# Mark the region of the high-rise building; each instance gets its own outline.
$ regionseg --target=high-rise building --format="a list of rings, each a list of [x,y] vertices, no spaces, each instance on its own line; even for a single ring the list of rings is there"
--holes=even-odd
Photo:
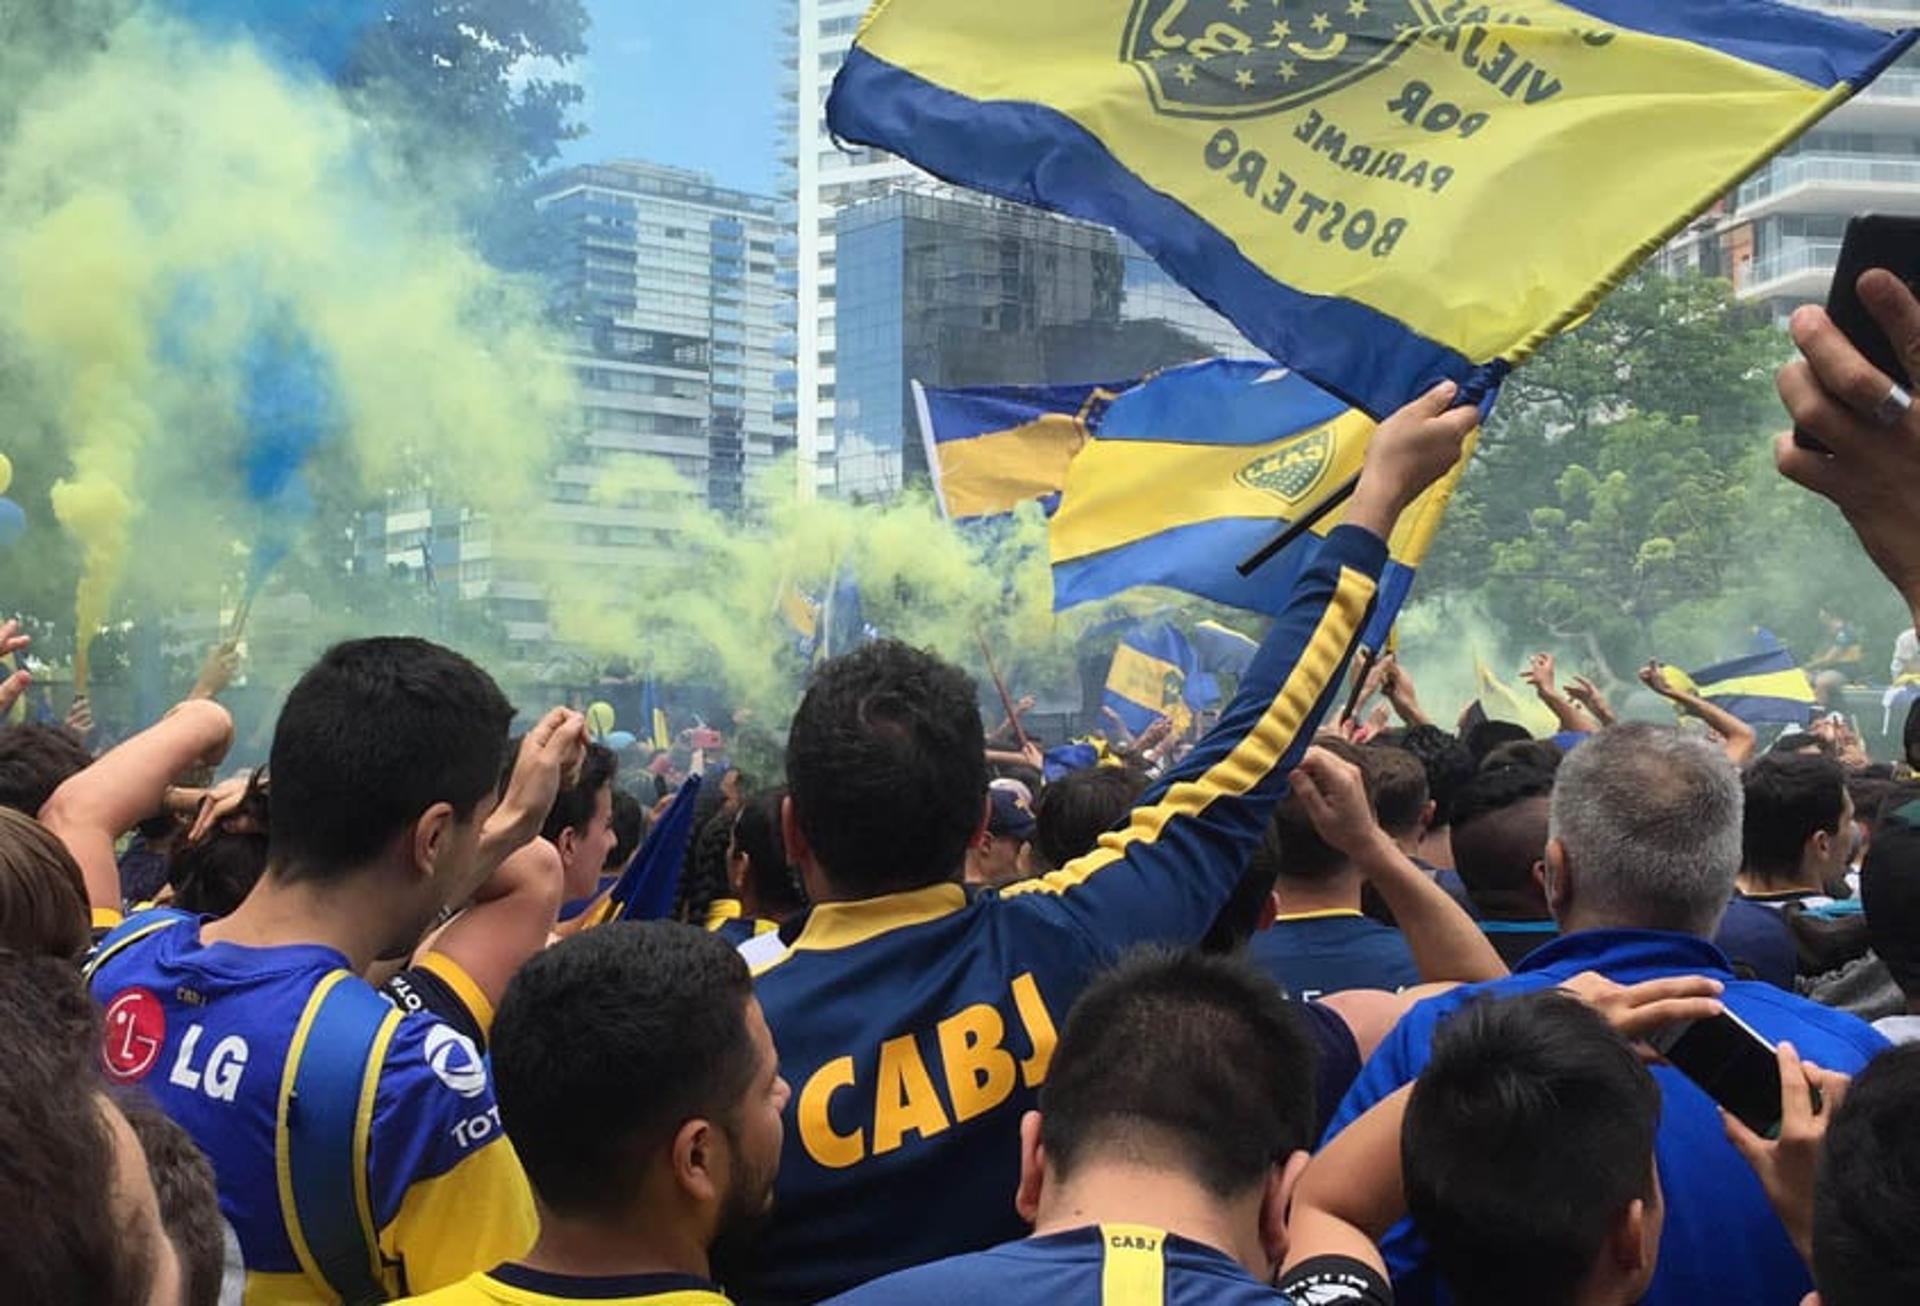
[[[1732,280],[1739,298],[1784,312],[1801,303],[1824,300],[1835,267],[1846,222],[1856,213],[1920,214],[1920,55],[1910,53],[1866,90],[1768,162],[1663,251],[1658,265],[1669,271],[1693,269]],[[1889,29],[1920,24],[1920,0],[1799,0],[1799,6]]]
[[[907,189],[921,196],[957,195],[900,159],[882,151],[840,145],[827,130],[824,111],[828,94],[868,5],[868,0],[783,0],[783,169],[796,273],[793,344],[796,360],[794,412],[803,488],[829,494],[886,492],[900,483],[902,455],[889,418],[869,408],[841,417],[851,384],[863,405],[879,401],[870,356],[863,353],[861,378],[842,380],[850,359],[843,344],[848,323],[839,228],[847,211]],[[861,214],[862,231],[874,241],[872,225],[899,224],[902,242],[926,223],[952,222],[950,234],[966,239],[970,252],[953,258],[994,284],[966,291],[950,277],[937,293],[921,285],[915,304],[944,312],[943,346],[968,350],[955,334],[962,312],[981,314],[981,333],[994,335],[1007,320],[1063,326],[1071,319],[1063,300],[1021,302],[1017,277],[1057,298],[1091,286],[1093,250],[1116,251],[1110,265],[1123,284],[1108,291],[1147,318],[1153,305],[1160,321],[1187,327],[1214,352],[1254,352],[1228,325],[1166,278],[1136,246],[1098,228],[1015,206],[992,205],[934,215],[935,198]],[[870,300],[859,309],[863,334],[891,310]],[[1011,380],[1010,369],[960,369],[940,374]],[[1082,262],[1080,271],[1048,270],[1047,259]],[[1085,380],[1084,372],[1055,373],[1021,379]],[[1007,241],[1003,259],[988,246]]]
[[[1137,246],[1109,229],[946,187],[906,187],[845,207],[836,215],[837,355],[833,393],[837,491],[844,496],[885,498],[927,475],[927,462],[911,397],[911,382],[947,386],[1128,379],[1205,356],[1255,353],[1229,324],[1178,286]]]
[[[784,233],[778,201],[718,186],[705,174],[639,162],[621,161],[567,168],[543,178],[535,191],[549,298],[566,334],[566,362],[577,382],[578,424],[567,441],[538,530],[545,556],[534,562],[496,557],[491,525],[422,494],[391,505],[362,555],[362,565],[407,567],[466,599],[485,599],[514,642],[537,652],[551,635],[540,571],[544,566],[643,568],[663,545],[664,511],[638,497],[594,494],[609,466],[642,454],[670,465],[715,514],[741,513],[755,475],[794,451],[791,356],[780,351],[790,318],[792,270],[779,253]]]

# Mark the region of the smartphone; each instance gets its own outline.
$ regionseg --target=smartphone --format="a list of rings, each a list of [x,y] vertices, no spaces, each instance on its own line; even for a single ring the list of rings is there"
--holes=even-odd
[[[1658,1052],[1719,1104],[1757,1134],[1766,1138],[1778,1137],[1782,1115],[1779,1066],[1775,1046],[1729,1010],[1719,1015],[1664,1030],[1650,1041]]]
[[[1830,318],[1861,354],[1891,380],[1910,390],[1915,384],[1888,336],[1858,297],[1857,284],[1861,274],[1873,268],[1884,268],[1900,278],[1916,295],[1920,295],[1920,217],[1864,213],[1849,219],[1826,306]],[[1818,441],[1796,429],[1794,439],[1802,448],[1825,449]]]

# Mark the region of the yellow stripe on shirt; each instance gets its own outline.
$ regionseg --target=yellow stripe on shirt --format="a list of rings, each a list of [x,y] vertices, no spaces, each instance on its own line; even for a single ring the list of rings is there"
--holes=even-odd
[[[1103,1249],[1101,1306],[1163,1306],[1165,1273],[1164,1250],[1165,1232],[1151,1227],[1121,1224],[1104,1224],[1099,1227]]]
[[[492,1002],[478,983],[452,958],[443,953],[429,952],[418,963],[419,969],[434,975],[447,985],[466,1008],[483,1035],[489,1035],[495,1012]]]

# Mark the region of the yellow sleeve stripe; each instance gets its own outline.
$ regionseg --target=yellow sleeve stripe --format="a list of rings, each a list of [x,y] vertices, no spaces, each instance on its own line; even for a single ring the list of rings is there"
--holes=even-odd
[[[420,969],[434,975],[448,985],[466,1008],[484,1034],[489,1034],[495,1013],[492,1002],[476,981],[451,957],[439,952],[428,952],[419,963]]]
[[[382,1021],[367,1057],[362,1080],[353,1136],[355,1201],[359,1219],[366,1234],[365,1243],[369,1251],[373,1282],[385,1282],[378,1241],[379,1226],[376,1221],[369,1190],[369,1154],[378,1083],[392,1038],[402,1019],[402,1013],[395,1008]]]
[[[124,918],[122,913],[117,909],[97,907],[91,908],[92,925],[96,929],[112,929],[123,923]]]
[[[1135,809],[1126,828],[1103,835],[1097,849],[1056,872],[1001,888],[1002,898],[1029,893],[1064,893],[1080,885],[1098,871],[1124,858],[1135,844],[1153,844],[1176,817],[1197,818],[1216,798],[1245,796],[1270,774],[1294,743],[1320,695],[1333,678],[1363,619],[1377,588],[1373,577],[1343,566],[1331,603],[1271,706],[1254,727],[1227,755],[1195,779],[1173,785],[1156,805]]]
[[[1099,1228],[1103,1249],[1101,1302],[1105,1306],[1163,1306],[1165,1279],[1164,1244],[1167,1235],[1162,1230],[1141,1226],[1103,1223]]]
[[[332,988],[348,978],[349,972],[337,970],[325,977],[312,991],[297,1024],[286,1056],[276,1110],[276,1140],[287,1139],[295,1083],[302,1054],[323,1001]],[[281,1213],[289,1241],[304,1274],[311,1284],[327,1283],[310,1249],[299,1219],[293,1188],[290,1148],[277,1141],[275,1149],[276,1180]]]

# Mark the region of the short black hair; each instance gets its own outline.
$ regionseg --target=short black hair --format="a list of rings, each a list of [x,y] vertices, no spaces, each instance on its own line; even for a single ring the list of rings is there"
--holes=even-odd
[[[1574,1300],[1619,1216],[1633,1200],[1654,1198],[1653,1149],[1662,1107],[1659,1089],[1644,1065],[1598,1014],[1567,994],[1547,991],[1503,999],[1480,999],[1461,1008],[1436,1029],[1430,1059],[1412,1091],[1402,1132],[1401,1153],[1408,1208],[1455,1300],[1466,1306]]]
[[[1827,1131],[1819,1161],[1814,1192],[1812,1235],[1813,1275],[1822,1306],[1904,1306],[1920,1300],[1920,1247],[1913,1234],[1920,1225],[1920,1132],[1912,1126],[1920,1108],[1920,1045],[1903,1045],[1881,1053],[1854,1078]]]
[[[1511,919],[1515,912],[1536,907],[1539,891],[1533,881],[1533,866],[1544,858],[1548,836],[1549,806],[1555,778],[1550,773],[1517,765],[1487,769],[1474,776],[1457,797],[1451,838],[1454,864],[1471,900],[1483,913]]]
[[[1792,881],[1797,874],[1806,841],[1819,831],[1838,834],[1846,796],[1845,775],[1838,762],[1817,753],[1770,753],[1755,760],[1744,772],[1743,865],[1748,872],[1766,881]]]
[[[748,875],[760,910],[788,915],[805,907],[806,897],[797,873],[787,860],[780,822],[782,806],[787,795],[785,788],[777,788],[756,796],[743,804],[734,822],[732,837],[734,847],[748,858]]]
[[[234,817],[246,818],[240,822],[226,821],[195,843],[180,841],[168,860],[167,881],[174,891],[171,906],[196,915],[219,917],[231,913],[245,899],[264,872],[268,862],[271,801],[265,771],[255,771]],[[228,828],[230,822],[242,825],[240,829]]]
[[[1494,747],[1482,759],[1479,767],[1480,771],[1520,767],[1550,773],[1556,772],[1564,758],[1564,752],[1550,739],[1512,740]]]
[[[1125,821],[1146,788],[1146,779],[1130,768],[1101,766],[1080,769],[1045,787],[1035,802],[1033,850],[1047,869],[1059,869],[1094,850],[1100,837]]]
[[[0,1157],[0,1201],[8,1212],[8,1232],[0,1241],[0,1277],[9,1298],[20,1301],[98,1303],[102,1306],[146,1306],[155,1269],[152,1252],[131,1239],[116,1203],[108,1200],[117,1176],[117,1161],[96,1065],[100,1044],[95,1012],[78,971],[70,962],[0,952]]]
[[[612,824],[615,835],[615,844],[609,852],[605,870],[614,871],[624,868],[638,849],[648,827],[648,811],[639,799],[624,789],[615,788],[612,798]]]
[[[1920,771],[1920,698],[1910,706],[1903,728],[1903,753],[1908,766],[1916,771]]]
[[[557,840],[561,832],[568,829],[580,832],[594,816],[598,791],[613,785],[618,769],[618,759],[612,750],[597,742],[588,742],[576,783],[559,791],[543,826],[542,837],[550,841]]]
[[[729,1129],[758,1068],[746,1018],[753,987],[745,961],[722,939],[690,925],[657,922],[615,922],[570,938],[530,959],[510,982],[492,1031],[490,1045],[500,1117],[535,1192],[547,1207],[566,1215],[614,1212],[634,1200],[653,1152],[667,1144],[686,1121],[703,1117]]]
[[[271,747],[272,804],[269,841],[276,875],[287,880],[333,878],[370,860],[436,803],[447,802],[463,820],[498,784],[513,710],[488,674],[459,654],[420,639],[383,637],[336,644],[296,683],[280,713]]]
[[[1198,946],[1202,952],[1213,954],[1230,954],[1247,945],[1260,926],[1262,915],[1278,877],[1278,853],[1268,840],[1264,839],[1247,860],[1246,868]]]
[[[94,759],[81,738],[63,726],[25,723],[0,726],[0,805],[36,818],[61,784],[91,764]]]
[[[115,1099],[141,1144],[156,1193],[162,1224],[179,1257],[185,1306],[219,1306],[225,1269],[226,1237],[213,1169],[186,1131],[140,1093],[118,1093]]]
[[[1476,768],[1496,749],[1505,744],[1532,741],[1534,737],[1526,728],[1515,723],[1498,720],[1487,720],[1475,723],[1466,730],[1462,740]]]
[[[1430,799],[1430,790],[1425,768],[1416,757],[1402,748],[1372,744],[1362,749],[1369,775],[1378,822],[1389,835],[1398,836],[1410,834],[1416,829]]]
[[[1096,1153],[1109,1149],[1189,1175],[1219,1197],[1236,1197],[1262,1181],[1272,1165],[1312,1145],[1315,1126],[1314,1046],[1293,1009],[1273,980],[1240,958],[1145,949],[1135,951],[1091,984],[1073,1005],[1040,1092],[1041,1138],[1049,1163],[1064,1179]]]
[[[1833,744],[1823,736],[1804,730],[1786,730],[1774,739],[1766,755],[1817,755],[1828,758],[1836,758],[1837,754]]]
[[[1274,809],[1262,845],[1262,852],[1274,858],[1278,876],[1283,879],[1318,880],[1329,878],[1346,867],[1350,860],[1348,855],[1327,843],[1314,826],[1297,794],[1289,793]],[[1314,745],[1360,768],[1370,805],[1374,803],[1373,777],[1369,759],[1359,747],[1331,735],[1314,740]]]
[[[797,822],[828,880],[842,893],[865,898],[957,879],[967,849],[983,819],[987,787],[984,733],[972,678],[932,654],[892,640],[879,640],[828,662],[817,672],[791,723],[786,769]]]
[[[1452,824],[1454,795],[1476,771],[1476,760],[1457,737],[1430,723],[1407,728],[1398,745],[1421,762],[1427,773],[1430,796],[1436,807],[1431,826],[1443,830]]]
[[[1860,896],[1871,946],[1903,993],[1920,999],[1920,801],[1886,812],[1863,860],[1860,873]]]

